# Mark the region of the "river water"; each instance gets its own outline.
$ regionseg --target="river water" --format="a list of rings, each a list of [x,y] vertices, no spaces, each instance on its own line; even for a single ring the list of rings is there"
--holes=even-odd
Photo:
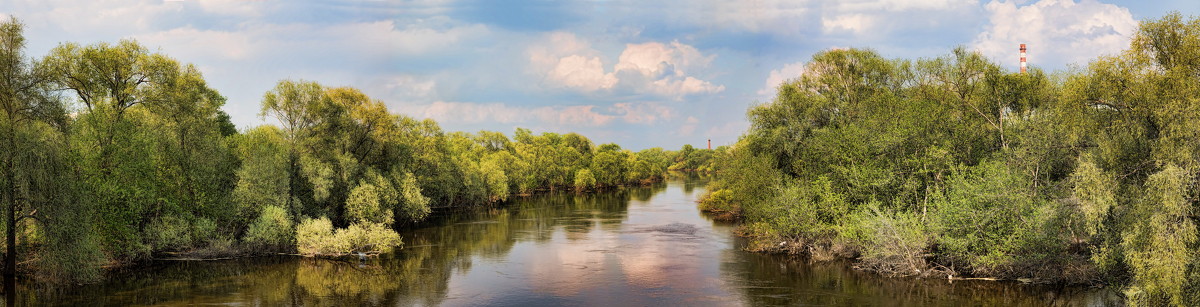
[[[695,201],[702,195],[706,179],[692,175],[674,174],[668,181],[653,186],[582,195],[563,193],[517,199],[498,209],[435,218],[421,228],[400,232],[406,246],[397,252],[364,262],[274,257],[223,261],[161,262],[150,268],[114,274],[104,283],[52,289],[29,287],[20,292],[19,303],[42,305],[250,305],[549,306],[739,306],[801,305],[822,306],[1093,306],[1110,304],[1119,300],[1107,291],[1083,288],[982,281],[951,281],[935,279],[887,278],[853,270],[845,263],[812,263],[793,257],[744,252],[739,248],[746,242],[732,233],[734,225],[714,221],[697,211]]]

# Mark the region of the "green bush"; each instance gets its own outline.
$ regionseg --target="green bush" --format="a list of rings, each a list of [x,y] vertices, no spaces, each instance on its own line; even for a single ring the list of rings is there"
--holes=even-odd
[[[988,161],[960,173],[949,180],[947,192],[933,200],[931,215],[932,230],[938,239],[937,243],[949,260],[978,274],[993,276],[1005,276],[1016,268],[1042,262],[1053,256],[1058,256],[1062,248],[1061,242],[1057,242],[1058,230],[1050,224],[1057,214],[1053,202],[1041,198],[1029,189],[1029,178],[1024,174],[1011,169],[1001,161]]]
[[[315,254],[326,253],[330,251],[339,251],[344,252],[346,249],[336,245],[333,239],[333,226],[329,219],[325,217],[321,217],[316,219],[304,219],[297,227],[295,237],[297,241],[297,250],[302,254]]]
[[[155,249],[178,250],[192,246],[191,226],[190,223],[182,218],[169,215],[154,219],[149,225],[145,231],[149,241],[148,243]]]
[[[855,243],[861,248],[860,267],[891,275],[923,275],[928,271],[925,256],[932,240],[927,228],[918,215],[911,212],[889,212],[881,210],[878,203],[872,203],[852,214],[849,223],[840,232],[843,238]]]
[[[577,171],[574,178],[574,188],[578,191],[588,190],[596,185],[596,181],[591,171],[587,169],[582,169]]]
[[[334,240],[338,242],[338,246],[343,248],[348,251],[373,252],[383,252],[388,251],[395,247],[401,246],[402,242],[399,234],[380,223],[355,223],[344,229],[340,229],[335,232],[334,236]]]
[[[370,252],[384,252],[396,247],[401,246],[402,242],[398,234],[381,223],[355,223],[344,229],[334,229],[328,218],[322,217],[317,219],[307,219],[298,226],[296,234],[297,250],[302,254],[312,255],[321,254],[339,254],[353,251]]]
[[[263,208],[262,213],[254,220],[246,234],[246,242],[256,245],[263,248],[275,250],[281,250],[293,246],[296,232],[293,228],[293,224],[290,217],[285,209],[276,205],[273,205]]]
[[[382,198],[385,189],[381,189],[375,185],[368,183],[363,183],[351,190],[345,204],[346,214],[350,221],[378,223],[389,223],[393,221],[393,213],[391,208]]]
[[[700,200],[698,206],[700,210],[708,212],[723,212],[740,213],[741,209],[733,200],[733,192],[728,189],[718,189],[708,194]]]

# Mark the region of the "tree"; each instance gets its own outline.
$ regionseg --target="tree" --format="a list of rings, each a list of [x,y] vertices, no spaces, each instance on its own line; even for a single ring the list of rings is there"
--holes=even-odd
[[[287,205],[293,216],[300,216],[298,201],[301,183],[300,175],[300,150],[301,142],[309,135],[310,131],[320,120],[312,110],[317,108],[319,104],[325,103],[327,99],[321,86],[315,82],[284,80],[278,82],[274,89],[264,94],[260,116],[272,116],[280,122],[288,145],[288,182]]]
[[[51,251],[43,258],[71,262],[57,265],[50,262],[49,269],[57,269],[64,279],[88,279],[96,277],[98,250],[87,222],[87,208],[78,205],[68,162],[65,157],[68,150],[62,132],[66,130],[67,120],[62,101],[53,96],[49,87],[50,75],[39,65],[24,55],[25,39],[23,35],[23,26],[17,19],[11,18],[0,24],[0,108],[3,116],[0,120],[0,139],[4,165],[0,193],[3,203],[6,252],[4,262],[5,281],[11,284],[15,278],[17,257],[16,243],[17,229],[22,221],[38,221],[48,236],[47,241]]]
[[[237,207],[237,213],[243,226],[248,224],[251,218],[263,215],[262,209],[272,206],[282,208],[290,212],[298,212],[297,208],[288,208],[289,188],[289,149],[282,130],[274,126],[264,125],[255,128],[233,138],[234,150],[241,163],[241,167],[236,172],[237,183],[232,193],[233,200]]]

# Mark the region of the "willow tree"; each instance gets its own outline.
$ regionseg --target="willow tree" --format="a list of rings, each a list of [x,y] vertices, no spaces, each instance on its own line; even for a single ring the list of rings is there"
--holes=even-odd
[[[300,176],[300,142],[305,139],[319,119],[312,113],[316,105],[328,99],[319,83],[306,81],[281,80],[273,90],[264,94],[260,116],[264,117],[269,116],[273,117],[281,123],[287,145],[287,163],[288,184],[286,205],[294,217],[300,216],[301,212],[300,196],[303,185]]]
[[[17,255],[16,246],[17,229],[22,221],[35,220],[42,223],[43,242],[49,250],[42,258],[57,260],[45,263],[52,276],[62,272],[64,278],[95,278],[99,250],[90,239],[94,238],[86,221],[87,213],[73,197],[72,174],[66,158],[67,148],[63,133],[66,128],[67,120],[61,100],[51,94],[48,85],[49,77],[43,68],[24,55],[23,25],[13,17],[0,25],[0,124],[0,155],[3,161],[3,177],[0,182],[0,197],[3,201],[6,250],[4,264],[4,276],[10,283],[15,276]]]
[[[182,248],[208,238],[218,222],[208,218],[219,213],[212,205],[226,206],[228,191],[232,189],[230,156],[222,141],[220,107],[225,100],[206,85],[198,70],[190,66],[183,66],[166,55],[152,51],[132,40],[123,40],[116,44],[98,43],[84,46],[73,43],[64,43],[52,49],[42,62],[55,89],[72,96],[79,105],[68,137],[90,202],[97,214],[96,221],[108,253],[115,258],[139,258],[161,247]]]

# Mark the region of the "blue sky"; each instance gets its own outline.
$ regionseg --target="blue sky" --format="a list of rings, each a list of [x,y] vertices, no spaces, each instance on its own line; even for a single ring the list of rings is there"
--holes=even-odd
[[[615,142],[627,148],[703,146],[708,138],[716,145],[732,144],[746,127],[745,109],[771,99],[774,85],[799,75],[812,53],[831,48],[870,47],[890,58],[917,58],[942,56],[958,45],[977,50],[1012,70],[1017,67],[1017,43],[1028,43],[1030,65],[1053,71],[1125,49],[1138,21],[1178,10],[1185,15],[1200,15],[1200,1],[1138,1],[1112,2],[1088,0],[996,1],[919,0],[841,1],[634,1],[472,1],[438,0],[394,1],[346,0],[323,1],[243,0],[121,0],[73,1],[6,0],[0,6],[0,14],[14,15],[27,24],[28,54],[39,57],[61,42],[91,43],[131,38],[202,70],[210,84],[229,99],[224,108],[241,129],[274,121],[257,117],[260,99],[279,79],[309,79],[331,86],[353,86],[386,103],[392,111],[419,118],[434,118],[448,131],[494,130],[510,134],[517,126],[542,131],[583,133],[597,143]]]

